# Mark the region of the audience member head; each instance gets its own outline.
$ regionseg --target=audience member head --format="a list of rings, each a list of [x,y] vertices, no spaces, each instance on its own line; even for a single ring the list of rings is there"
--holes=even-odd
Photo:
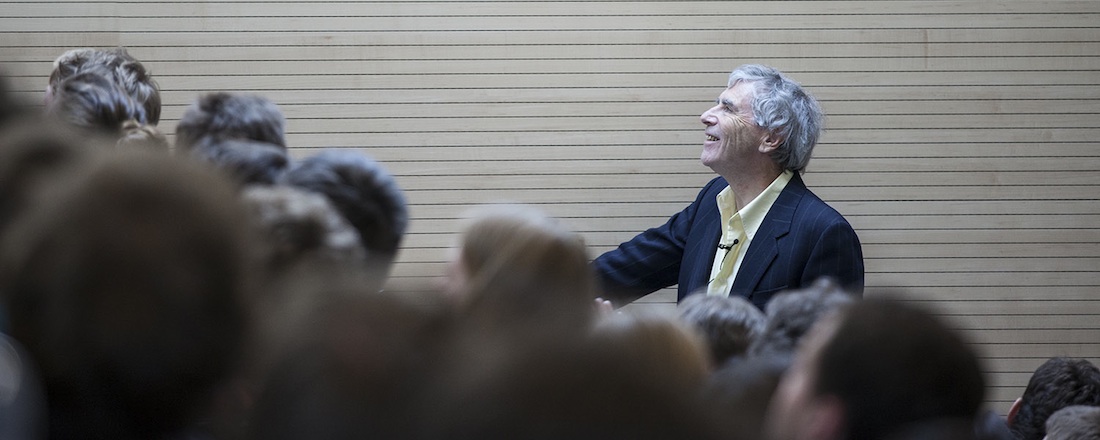
[[[250,213],[254,224],[258,226],[264,247],[268,253],[265,259],[271,273],[276,274],[301,264],[311,262],[326,264],[337,264],[362,263],[366,253],[355,230],[332,206],[324,196],[285,186],[253,186],[246,186],[241,196]]]
[[[741,82],[751,83],[754,87],[754,94],[751,104],[755,122],[758,126],[776,134],[784,140],[772,154],[773,161],[784,169],[796,172],[804,171],[810,160],[813,149],[823,128],[824,114],[814,97],[804,90],[799,84],[772,67],[760,65],[741,65],[729,75],[728,87],[732,87]]]
[[[966,420],[971,432],[984,395],[984,379],[976,356],[962,338],[929,313],[897,301],[872,299],[851,304],[838,313],[823,319],[803,341],[792,366],[784,376],[769,411],[767,426],[773,440],[804,438],[827,439],[867,439],[882,438],[918,423],[955,419]]]
[[[37,369],[32,360],[17,342],[0,332],[0,438],[14,440],[46,439],[46,403]]]
[[[101,148],[102,144],[83,138],[80,133],[70,127],[44,121],[34,121],[4,131],[0,136],[0,230],[34,204],[36,193],[45,185],[76,171],[89,162]]]
[[[551,218],[533,208],[519,205],[499,205],[480,208],[475,212],[462,233],[458,254],[450,263],[445,289],[455,296],[469,319],[477,325],[542,328],[552,322],[559,323],[572,330],[584,331],[592,318],[595,293],[595,279],[588,262],[587,250],[581,236],[567,229]]]
[[[556,439],[599,440],[722,439],[707,412],[701,408],[698,399],[660,374],[669,371],[658,366],[653,372],[650,365],[615,348],[614,341],[593,340],[588,343],[577,343],[571,338],[543,338],[502,350],[493,339],[468,340],[469,345],[456,347],[454,359],[440,364],[438,378],[426,387],[427,397],[419,414],[433,414],[423,422],[426,433],[421,438],[462,440],[487,439],[547,440]],[[648,361],[667,362],[671,360],[656,360],[647,357]]]
[[[274,145],[286,149],[285,131],[285,118],[275,103],[259,95],[219,92],[201,95],[185,112],[181,117],[176,128],[176,147],[180,153],[188,153],[207,137],[217,140],[234,140],[255,141]]]
[[[790,356],[758,356],[756,357],[735,357],[723,365],[708,378],[703,390],[703,400],[706,406],[716,413],[716,419],[726,426],[732,440],[756,440],[764,438],[764,422],[769,404],[783,374],[792,362]]]
[[[167,151],[168,147],[166,139],[156,128],[149,124],[144,109],[121,88],[106,77],[93,71],[87,71],[69,77],[58,84],[54,97],[47,108],[47,112],[61,120],[78,127],[94,131],[117,141],[118,145]]]
[[[1015,440],[1015,436],[1009,429],[1005,418],[995,411],[990,409],[986,409],[980,413],[974,422],[974,431],[978,440]]]
[[[245,321],[242,298],[250,272],[244,213],[227,181],[165,155],[121,151],[55,184],[39,207],[12,224],[0,253],[0,289],[11,316],[11,333],[38,362],[47,394],[51,438],[156,438],[184,427],[237,359]]]
[[[348,150],[328,150],[307,158],[295,164],[283,176],[282,183],[324,195],[358,232],[368,255],[368,261],[387,270],[395,257],[409,221],[406,203],[403,194],[393,177],[377,162],[359,152]]]
[[[17,119],[24,114],[30,113],[26,110],[30,107],[22,103],[12,95],[8,78],[1,70],[0,73],[0,128],[2,128],[9,122]]]
[[[272,144],[258,141],[235,139],[227,139],[206,137],[195,143],[190,151],[191,157],[210,164],[227,173],[235,181],[242,185],[256,184],[271,185],[276,183],[289,164],[289,157],[285,148]]]
[[[592,339],[609,351],[630,360],[638,368],[644,368],[654,381],[661,381],[694,395],[698,393],[712,369],[705,342],[700,336],[675,318],[654,314],[612,314],[601,317],[592,332]]]
[[[801,337],[806,334],[818,319],[830,311],[856,301],[856,297],[844,291],[833,281],[827,278],[821,278],[809,287],[801,290],[784,292],[772,298],[766,306],[766,323],[763,331],[750,348],[750,353],[754,355],[793,353]]]
[[[681,320],[700,331],[705,338],[710,349],[711,357],[715,365],[722,365],[731,357],[745,355],[752,341],[761,334],[765,326],[765,318],[762,312],[750,302],[740,296],[710,296],[703,294],[695,294],[687,297],[678,306]]]
[[[1021,440],[1041,440],[1045,433],[1045,424],[1048,417],[1060,409],[1068,406],[1081,405],[1100,406],[1100,370],[1087,360],[1056,357],[1046,361],[1033,373],[1022,396],[1012,405],[1007,418],[1010,429]]]
[[[883,440],[981,440],[974,428],[973,421],[965,418],[949,418],[935,420],[921,421],[901,428],[884,437]]]
[[[409,438],[422,416],[413,411],[415,391],[425,376],[423,370],[435,364],[435,356],[447,316],[431,304],[410,301],[408,295],[396,295],[378,291],[380,280],[344,274],[322,278],[315,272],[294,280],[275,305],[264,314],[264,348],[260,377],[261,388],[250,425],[251,437],[264,440],[293,439]]]
[[[156,126],[160,119],[161,103],[159,88],[142,63],[135,59],[122,47],[104,50],[81,48],[67,51],[54,61],[54,68],[50,76],[45,98],[45,102],[48,107],[56,97],[61,82],[80,73],[93,72],[108,79],[121,88],[139,105],[143,108],[148,124]]]
[[[1046,439],[1051,440],[1100,440],[1100,406],[1091,406],[1076,405],[1063,408],[1053,413],[1046,421]]]

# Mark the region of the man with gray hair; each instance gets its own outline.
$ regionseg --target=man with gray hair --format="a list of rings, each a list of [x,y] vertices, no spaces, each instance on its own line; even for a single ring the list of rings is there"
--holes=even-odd
[[[798,84],[772,67],[745,64],[732,72],[726,89],[719,96],[716,104],[701,115],[705,137],[700,161],[720,175],[705,186],[691,205],[673,216],[663,225],[646,231],[597,258],[593,264],[602,281],[606,298],[616,302],[628,302],[659,289],[678,284],[678,301],[700,288],[709,295],[744,297],[761,309],[779,291],[803,287],[826,275],[836,280],[846,290],[863,293],[864,269],[859,239],[844,217],[807,189],[801,178],[822,129],[824,116],[815,99]]]

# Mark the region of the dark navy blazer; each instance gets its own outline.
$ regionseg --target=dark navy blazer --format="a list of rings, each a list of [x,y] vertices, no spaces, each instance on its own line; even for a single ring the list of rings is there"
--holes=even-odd
[[[761,309],[776,292],[810,285],[821,276],[832,277],[848,290],[861,294],[864,286],[864,268],[861,247],[855,231],[841,215],[806,188],[799,174],[795,173],[767,214],[751,242],[731,288],[731,295],[743,296]],[[715,196],[729,184],[719,176],[709,182],[689,206],[673,216],[662,226],[650,229],[595,259],[593,265],[600,278],[606,298],[619,305],[674,284],[678,284],[678,301],[707,285],[721,233],[721,220]]]

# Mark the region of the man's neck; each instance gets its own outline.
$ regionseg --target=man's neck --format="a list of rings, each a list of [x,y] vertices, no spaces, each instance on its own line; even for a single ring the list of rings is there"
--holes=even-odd
[[[737,209],[741,209],[757,197],[782,174],[782,170],[777,166],[773,166],[765,169],[761,169],[757,172],[747,173],[722,173],[720,174],[729,184],[734,194]]]

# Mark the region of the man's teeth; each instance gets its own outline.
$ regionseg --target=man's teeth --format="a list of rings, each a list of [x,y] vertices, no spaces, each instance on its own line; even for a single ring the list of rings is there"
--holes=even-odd
[[[707,140],[710,141],[717,141],[718,139],[717,137],[709,135],[707,135]]]

